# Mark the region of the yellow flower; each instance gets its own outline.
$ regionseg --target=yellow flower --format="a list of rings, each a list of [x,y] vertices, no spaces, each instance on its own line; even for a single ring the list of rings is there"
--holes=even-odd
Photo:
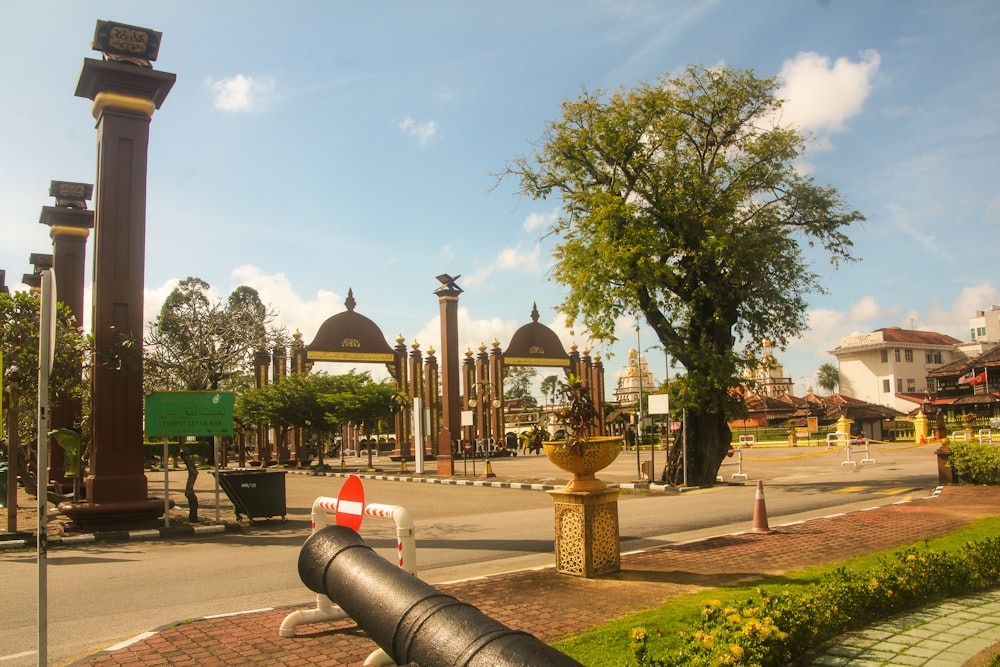
[[[634,641],[645,641],[646,637],[646,629],[643,627],[636,627],[631,630],[630,634],[630,638]]]
[[[734,657],[738,659],[742,657],[744,653],[744,650],[742,646],[735,644],[730,644],[729,649],[731,653]]]
[[[916,555],[912,554],[909,554],[907,558],[907,561],[914,561],[917,559]]]

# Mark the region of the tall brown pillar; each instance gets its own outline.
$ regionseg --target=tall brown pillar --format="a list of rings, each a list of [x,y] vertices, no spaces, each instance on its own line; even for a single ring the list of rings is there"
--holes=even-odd
[[[442,404],[442,416],[443,426],[439,436],[439,452],[437,458],[438,475],[454,475],[454,461],[452,440],[458,437],[461,427],[461,418],[459,402],[459,386],[458,317],[458,299],[463,290],[455,282],[459,276],[452,277],[446,273],[436,277],[442,285],[433,292],[438,295],[442,336],[441,334]]]
[[[260,389],[269,384],[270,355],[265,349],[258,349],[254,354],[254,372],[255,388]],[[267,424],[259,423],[256,427],[256,461],[265,465],[272,460],[269,442],[269,429]]]
[[[441,424],[438,394],[439,378],[437,362],[434,349],[430,346],[424,367],[425,373],[424,395],[425,399],[425,409],[429,415],[429,419],[425,429],[424,442],[418,444],[424,448],[425,455],[428,453],[427,445],[431,442],[429,454],[436,456],[437,450],[433,443],[435,439],[431,434],[438,434]],[[418,418],[423,417],[418,414]]]
[[[82,326],[84,292],[86,242],[94,223],[94,212],[86,210],[86,201],[91,199],[93,188],[91,184],[51,181],[49,194],[56,198],[56,206],[43,207],[39,222],[49,226],[53,247],[53,265],[56,277],[56,299],[69,309],[75,320],[76,326]],[[82,404],[78,398],[56,395],[50,414],[50,428],[80,431],[82,419]],[[62,447],[54,446],[49,449],[49,479],[54,483],[65,486],[65,459]]]
[[[286,463],[290,460],[289,445],[289,432],[280,426],[272,425],[274,433],[275,446],[274,455],[276,460],[280,463]],[[287,358],[285,346],[276,346],[272,352],[272,382],[276,385],[281,383],[287,375]]]
[[[86,485],[88,503],[102,508],[91,515],[95,521],[134,518],[154,518],[162,514],[162,502],[148,498],[142,451],[143,429],[142,351],[147,161],[150,119],[155,109],[160,108],[176,79],[176,74],[154,71],[149,63],[156,58],[161,33],[99,20],[92,47],[104,53],[104,60],[85,59],[75,95],[92,100],[97,132],[97,163],[95,221],[93,334],[97,361],[94,366],[92,385],[93,413],[91,419],[92,453]],[[121,360],[115,364],[100,363],[101,358]]]

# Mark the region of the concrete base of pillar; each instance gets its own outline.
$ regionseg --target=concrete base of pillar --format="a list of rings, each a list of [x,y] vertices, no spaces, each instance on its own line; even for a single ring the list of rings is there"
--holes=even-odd
[[[620,538],[617,500],[620,488],[610,485],[603,489],[588,491],[576,491],[556,490],[548,491],[555,503],[555,545],[556,567],[559,573],[588,578],[620,571]]]
[[[56,508],[63,514],[67,516],[75,523],[85,529],[101,530],[154,528],[160,525],[164,512],[164,499],[149,498],[145,500],[98,503],[90,503],[85,501],[60,503]],[[171,507],[175,504],[171,500]]]

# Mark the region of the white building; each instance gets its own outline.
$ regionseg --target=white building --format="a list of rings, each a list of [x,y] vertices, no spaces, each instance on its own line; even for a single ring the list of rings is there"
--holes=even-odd
[[[744,376],[751,383],[752,391],[757,394],[771,398],[792,394],[794,384],[790,377],[785,376],[783,366],[773,354],[773,343],[766,338],[763,342],[763,355],[760,361],[752,364],[747,369]]]
[[[930,371],[965,356],[959,348],[961,341],[944,334],[890,327],[867,333],[843,337],[839,347],[829,352],[837,358],[840,393],[868,402],[893,408],[907,413],[921,403],[923,395],[928,391],[927,376]]]
[[[653,375],[649,369],[646,359],[640,355],[635,349],[630,349],[628,355],[628,366],[619,380],[614,393],[614,401],[623,407],[633,406],[638,402],[640,394],[640,387],[643,395],[654,393],[658,390]]]
[[[1000,343],[1000,305],[992,305],[988,311],[976,311],[975,315],[969,320],[971,338],[970,340],[977,343],[992,344]]]

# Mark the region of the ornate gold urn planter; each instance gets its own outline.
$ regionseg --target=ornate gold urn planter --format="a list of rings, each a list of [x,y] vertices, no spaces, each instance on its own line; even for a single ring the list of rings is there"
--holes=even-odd
[[[618,436],[594,436],[574,445],[569,445],[564,441],[543,442],[543,448],[548,459],[560,469],[573,474],[573,479],[567,483],[565,491],[586,491],[603,490],[607,485],[596,477],[595,473],[605,468],[615,460],[622,450],[623,438]]]
[[[542,443],[547,457],[557,466],[574,475],[565,488],[548,491],[555,503],[555,544],[556,568],[559,573],[589,578],[620,571],[619,528],[617,501],[619,490],[617,486],[607,484],[596,478],[595,473],[611,464],[621,452],[623,439],[619,437],[591,437],[572,447],[563,442]]]

